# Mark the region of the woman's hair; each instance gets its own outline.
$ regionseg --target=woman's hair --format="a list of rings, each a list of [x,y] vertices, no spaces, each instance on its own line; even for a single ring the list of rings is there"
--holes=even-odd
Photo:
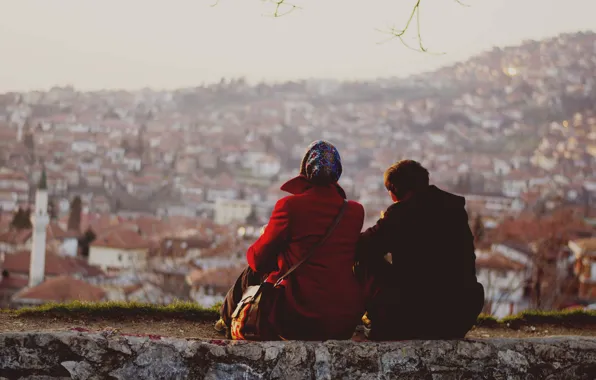
[[[415,192],[426,189],[429,184],[429,172],[418,162],[411,160],[401,160],[388,168],[384,174],[384,181],[385,187],[395,195],[398,199],[403,197],[410,192]]]
[[[306,177],[311,183],[318,185],[326,185],[336,183],[342,175],[342,168],[341,159],[338,150],[329,142],[322,140],[317,140],[310,144],[302,161],[300,170],[300,174]]]

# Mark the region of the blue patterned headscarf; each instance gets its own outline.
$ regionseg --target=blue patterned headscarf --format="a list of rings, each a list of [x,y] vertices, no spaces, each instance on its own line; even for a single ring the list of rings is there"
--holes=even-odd
[[[342,168],[341,159],[338,150],[329,142],[322,140],[317,140],[310,144],[304,157],[301,164],[300,174],[304,176],[313,183],[319,185],[325,185],[335,183],[338,181],[342,173]]]

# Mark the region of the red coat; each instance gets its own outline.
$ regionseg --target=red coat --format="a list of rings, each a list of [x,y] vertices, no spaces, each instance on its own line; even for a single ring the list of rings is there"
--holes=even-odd
[[[316,254],[285,280],[285,295],[272,312],[269,320],[284,338],[307,340],[350,339],[364,312],[364,299],[362,290],[352,272],[357,244],[364,220],[364,209],[358,202],[349,201],[346,211],[340,223],[324,245],[318,249]],[[248,249],[247,256],[249,265],[253,271],[270,274],[268,281],[273,282],[306,254],[309,248],[321,239],[337,215],[343,203],[345,193],[338,185],[322,186],[313,186],[303,177],[295,177],[280,188],[292,194],[278,201],[263,235]]]

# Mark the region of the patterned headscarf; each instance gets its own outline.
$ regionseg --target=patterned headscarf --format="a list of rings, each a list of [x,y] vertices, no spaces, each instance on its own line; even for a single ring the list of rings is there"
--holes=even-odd
[[[301,164],[300,174],[304,176],[313,183],[319,185],[325,185],[335,183],[338,181],[342,173],[342,168],[341,159],[338,150],[329,142],[322,140],[317,140],[310,144],[304,157]]]

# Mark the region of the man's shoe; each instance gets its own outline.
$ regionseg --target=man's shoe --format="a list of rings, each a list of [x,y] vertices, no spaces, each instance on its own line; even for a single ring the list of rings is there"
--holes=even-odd
[[[372,325],[372,321],[368,318],[368,313],[365,313],[361,319],[364,326],[368,329],[370,329]]]
[[[222,335],[227,335],[227,332],[228,328],[225,322],[221,317],[215,324],[214,327],[215,330]]]
[[[370,336],[372,328],[372,321],[369,319],[368,314],[369,313],[365,313],[362,317],[361,319],[363,324],[363,334],[366,339],[370,339]]]

